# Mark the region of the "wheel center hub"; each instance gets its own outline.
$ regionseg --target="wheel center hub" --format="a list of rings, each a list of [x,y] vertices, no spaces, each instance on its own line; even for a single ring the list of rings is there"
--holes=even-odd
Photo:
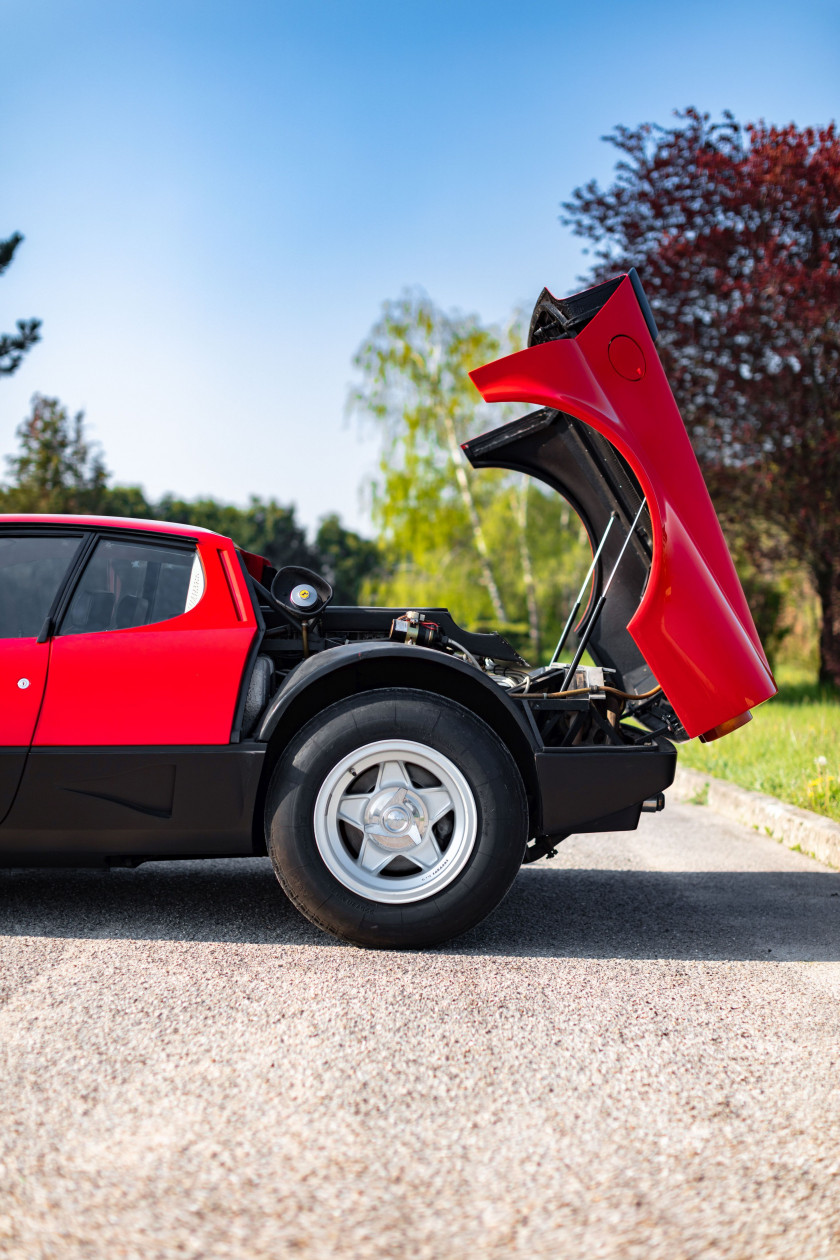
[[[382,821],[388,832],[395,834],[401,834],[408,830],[411,824],[411,818],[407,810],[401,806],[390,806],[382,813]]]
[[[365,825],[366,834],[379,846],[392,852],[404,852],[414,848],[421,843],[428,824],[428,815],[422,799],[415,793],[404,787],[396,788],[391,787],[384,790],[371,800],[366,812]]]

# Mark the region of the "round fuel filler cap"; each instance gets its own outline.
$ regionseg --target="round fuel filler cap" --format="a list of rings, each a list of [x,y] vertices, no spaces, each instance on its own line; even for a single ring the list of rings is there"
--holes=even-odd
[[[644,377],[646,369],[646,363],[644,355],[641,349],[634,339],[626,335],[616,335],[609,343],[608,354],[611,365],[618,375],[629,381],[639,381]]]

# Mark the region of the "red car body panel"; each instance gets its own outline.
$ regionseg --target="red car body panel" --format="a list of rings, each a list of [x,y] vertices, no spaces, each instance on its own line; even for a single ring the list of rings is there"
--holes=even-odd
[[[11,640],[6,643],[2,670],[15,669],[8,651],[24,652],[31,685],[18,709],[20,722],[44,694],[39,717],[36,704],[30,728],[19,740],[10,738],[8,722],[4,720],[4,742],[46,747],[197,745],[227,745],[230,741],[234,715],[248,655],[257,630],[255,613],[233,542],[208,530],[157,522],[99,517],[12,516],[3,518],[8,523],[131,530],[195,540],[206,577],[202,599],[190,611],[164,621],[134,628],[53,637],[48,644]]]
[[[50,649],[48,642],[40,644],[33,638],[3,640],[0,655],[0,694],[13,699],[4,705],[1,742],[6,745],[24,747],[31,743],[38,718],[46,681]],[[23,679],[28,685],[23,689],[18,685]]]
[[[616,447],[634,470],[648,501],[654,538],[653,562],[645,593],[628,629],[689,735],[715,737],[747,720],[749,709],[776,694],[776,687],[694,452],[629,277],[625,277],[608,301],[575,338],[544,342],[474,370],[470,376],[485,400],[530,402],[564,411],[596,429]]]
[[[203,527],[138,518],[74,514],[29,514],[3,513],[2,520],[5,525],[37,526],[42,525],[51,527],[65,526],[69,529],[115,529],[166,534],[171,537],[182,536],[188,539],[220,539],[224,542],[230,542],[225,537]]]

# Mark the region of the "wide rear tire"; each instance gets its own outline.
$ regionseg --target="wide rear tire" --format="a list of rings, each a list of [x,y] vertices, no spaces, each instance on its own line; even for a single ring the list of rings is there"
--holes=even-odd
[[[427,692],[391,687],[341,701],[317,715],[294,738],[275,767],[266,801],[266,840],[277,877],[293,904],[312,922],[341,939],[379,948],[421,948],[440,944],[478,924],[500,903],[520,868],[527,837],[527,805],[521,777],[508,749],[486,724],[459,704]]]

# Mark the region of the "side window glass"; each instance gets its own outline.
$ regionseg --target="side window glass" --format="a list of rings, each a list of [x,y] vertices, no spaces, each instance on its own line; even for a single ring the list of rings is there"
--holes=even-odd
[[[75,592],[60,629],[60,635],[66,635],[134,628],[168,620],[184,613],[196,604],[203,593],[203,571],[196,552],[191,548],[180,548],[124,541],[103,539],[98,543]]]
[[[35,638],[39,635],[60,585],[81,542],[81,537],[42,536],[12,537],[1,535],[0,540],[0,638]]]

